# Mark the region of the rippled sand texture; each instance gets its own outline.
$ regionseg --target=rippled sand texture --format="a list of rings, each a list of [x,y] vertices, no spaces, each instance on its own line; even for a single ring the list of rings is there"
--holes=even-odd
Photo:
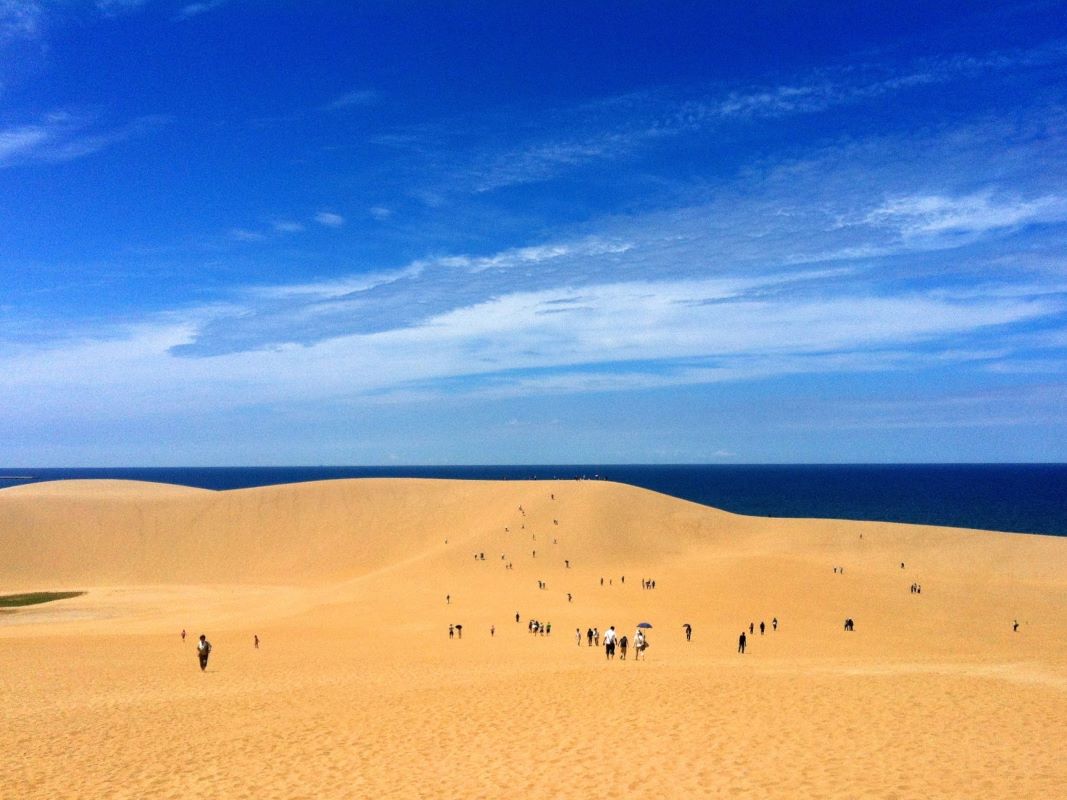
[[[731,515],[629,487],[599,482],[487,482],[359,480],[216,492],[124,482],[62,482],[0,490],[0,592],[88,589],[82,597],[0,614],[0,798],[156,798],[485,797],[1052,798],[1067,785],[1067,539],[870,523],[772,520]],[[643,619],[653,623],[646,658],[608,661],[602,649],[575,644],[575,628],[616,626],[629,637]],[[215,645],[207,672],[197,668],[194,640],[203,631]],[[550,637],[529,634],[529,618],[553,623]],[[746,655],[736,653],[738,633],[755,625]],[[463,624],[463,639],[448,639],[449,623]]]

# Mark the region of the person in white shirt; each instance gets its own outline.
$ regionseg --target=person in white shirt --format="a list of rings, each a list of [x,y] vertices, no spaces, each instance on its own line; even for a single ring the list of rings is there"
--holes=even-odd
[[[616,633],[613,625],[604,634],[605,653],[607,659],[613,659],[615,654],[616,642]]]

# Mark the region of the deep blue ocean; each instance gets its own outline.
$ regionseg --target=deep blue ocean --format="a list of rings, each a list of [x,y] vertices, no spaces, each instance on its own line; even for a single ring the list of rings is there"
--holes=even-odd
[[[737,513],[763,516],[831,518],[903,522],[1067,536],[1067,464],[1027,464],[943,465],[607,465],[391,467],[61,468],[0,468],[0,488],[32,482],[78,478],[110,478],[170,483],[219,490],[328,479],[374,477],[406,477],[462,479],[534,479],[599,478],[629,484]]]

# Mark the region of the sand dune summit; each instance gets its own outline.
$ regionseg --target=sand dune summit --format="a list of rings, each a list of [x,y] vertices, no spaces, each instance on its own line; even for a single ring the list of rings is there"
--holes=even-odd
[[[0,490],[0,593],[84,589],[84,596],[0,613],[0,704],[7,734],[0,739],[0,798],[241,798],[752,797],[771,798],[1060,797],[1067,782],[1067,539],[889,524],[742,517],[618,484],[585,481],[495,482],[372,479],[326,482],[222,492],[119,481],[73,481]],[[648,621],[649,648],[638,658],[587,644],[587,630],[614,628],[632,642],[637,623]],[[214,646],[206,671],[198,667],[194,642],[203,632]],[[531,633],[531,619],[552,629]]]

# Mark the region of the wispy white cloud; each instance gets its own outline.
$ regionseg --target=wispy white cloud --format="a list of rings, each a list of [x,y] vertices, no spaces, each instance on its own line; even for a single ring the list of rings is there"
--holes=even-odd
[[[958,197],[935,195],[917,195],[893,197],[867,215],[866,222],[895,226],[905,236],[926,236],[950,233],[978,233],[1036,223],[1062,221],[1067,219],[1067,197],[1050,195],[1029,199],[1013,198],[995,199],[989,191]]]
[[[445,188],[422,189],[424,195],[433,199],[448,191],[491,192],[508,187],[553,180],[588,165],[625,159],[665,141],[693,135],[708,136],[743,125],[777,123],[786,118],[821,113],[915,90],[941,88],[954,82],[989,80],[1021,70],[1067,64],[1067,44],[1058,41],[1023,50],[954,55],[916,60],[908,64],[868,63],[822,68],[780,83],[725,89],[721,87],[691,87],[683,98],[677,90],[646,91],[531,115],[551,119],[549,136],[534,125],[509,129],[506,148],[496,144],[501,137],[487,135],[474,123],[450,122],[448,131],[422,127],[378,137],[377,142],[419,153],[430,150],[428,162],[459,163],[441,178]],[[455,152],[455,139],[471,138],[470,153]],[[436,158],[440,149],[452,148],[449,159]],[[490,128],[496,123],[491,117],[481,123]]]
[[[371,216],[376,220],[383,221],[391,217],[393,212],[390,208],[383,206],[374,206],[367,210]]]
[[[42,32],[44,19],[44,6],[39,2],[34,2],[30,0],[0,0],[0,44],[9,41],[23,39],[34,39],[40,36]]]
[[[1008,374],[1006,365],[1028,363],[1033,374],[1054,373],[1066,341],[1057,326],[1067,310],[1063,281],[1049,281],[1046,254],[1061,252],[1049,241],[1037,267],[1026,235],[1036,226],[1059,226],[1067,220],[1067,195],[1062,188],[1063,127],[1043,118],[1039,136],[1025,122],[981,120],[949,130],[827,142],[792,157],[748,164],[657,209],[602,216],[565,232],[527,238],[525,246],[433,252],[395,266],[362,263],[289,284],[232,287],[224,304],[154,316],[122,329],[93,329],[65,341],[0,349],[0,372],[17,377],[0,385],[0,405],[45,411],[74,397],[105,410],[116,404],[145,413],[177,396],[206,408],[340,398],[515,397],[541,393],[620,391],[755,380],[792,375],[942,369]],[[599,159],[610,159],[689,123],[657,107],[666,124],[640,124],[607,136],[562,135],[515,148],[515,164],[487,150],[466,191],[506,186]],[[896,76],[867,80],[797,83],[764,92],[737,91],[703,111],[721,120],[811,111],[828,102],[847,102],[848,93],[885,92],[944,78],[934,64]],[[0,163],[36,158],[58,140],[77,138],[83,130],[56,118],[0,132]],[[331,209],[233,227],[231,237],[253,242],[318,226],[341,227],[346,219]],[[370,216],[386,218],[388,205],[370,208]]]
[[[229,236],[236,241],[247,242],[258,242],[266,240],[266,235],[260,232],[241,228],[234,228],[229,231]]]
[[[379,93],[372,89],[360,89],[350,91],[340,96],[323,106],[323,110],[333,111],[371,105],[377,102],[379,98]]]
[[[341,215],[331,211],[323,211],[317,212],[314,218],[316,222],[323,226],[336,228],[343,226],[345,222],[345,218]]]
[[[218,8],[226,4],[230,0],[206,0],[203,2],[196,2],[183,6],[176,15],[176,19],[180,21],[188,20]]]
[[[773,280],[697,281],[608,284],[585,288],[579,297],[565,290],[512,294],[432,317],[416,325],[377,333],[335,337],[307,346],[286,345],[201,359],[176,358],[169,353],[193,340],[206,321],[218,317],[221,309],[202,309],[183,319],[169,317],[62,346],[8,348],[0,357],[0,369],[13,378],[0,388],[0,400],[11,409],[24,404],[26,390],[54,405],[63,397],[78,397],[79,407],[115,403],[132,413],[157,413],[162,397],[180,398],[185,407],[349,397],[404,391],[422,384],[431,393],[436,382],[463,379],[459,392],[501,397],[534,392],[589,392],[743,380],[800,372],[877,370],[921,363],[924,357],[915,344],[1064,313],[1063,303],[1050,300],[933,300],[920,297],[861,297],[848,294],[796,302],[786,295],[760,301],[754,297]],[[933,351],[930,358],[945,358],[943,351]]]
[[[1006,241],[1031,225],[1067,221],[1067,198],[1032,180],[1034,165],[1044,180],[1044,148],[1057,151],[1056,140],[980,127],[934,135],[830,145],[795,161],[780,162],[741,174],[733,183],[702,197],[699,203],[626,216],[607,217],[590,225],[596,233],[482,254],[462,253],[419,258],[396,270],[375,270],[373,275],[331,276],[320,282],[257,289],[237,301],[247,306],[235,316],[209,321],[175,353],[201,357],[411,329],[465,309],[491,310],[496,300],[555,292],[536,317],[568,323],[609,303],[603,287],[648,284],[650,298],[671,287],[707,286],[706,281],[741,282],[738,295],[673,297],[677,304],[714,307],[724,314],[740,307],[757,314],[785,305],[851,321],[856,337],[866,322],[848,309],[868,310],[862,299],[877,298],[876,311],[898,298],[892,312],[900,322],[915,308],[926,314],[926,302],[959,310],[973,328],[932,330],[930,336],[951,336],[987,326],[963,312],[972,304],[1014,301],[1036,310],[1054,307],[1061,293],[1045,274],[1018,264],[1009,270],[997,265],[996,249],[976,263],[951,257],[952,252],[979,241]],[[688,320],[714,325],[701,311],[664,314],[653,305],[613,308],[620,320],[651,313],[663,320],[662,335],[681,337]],[[991,148],[1012,147],[1013,136],[1028,144],[1016,154],[1017,168],[998,161],[995,174],[977,171]],[[825,333],[826,325],[813,318],[789,331],[777,330],[788,342],[803,342],[807,324]],[[483,335],[539,339],[540,325],[525,331]],[[871,316],[870,342],[891,340],[876,335],[878,318]],[[628,355],[604,349],[604,360],[626,360]],[[747,331],[741,320],[727,319],[728,329]],[[937,179],[941,192],[917,191]],[[669,348],[649,359],[679,357]],[[974,191],[975,181],[988,181],[988,187]],[[849,303],[825,305],[840,297]],[[1006,180],[1012,191],[998,188]]]
[[[35,125],[25,125],[4,130],[0,130],[0,165],[6,164],[34,152],[43,144],[48,142],[51,137],[49,130],[45,126]]]
[[[153,0],[96,0],[95,5],[98,11],[107,16],[114,16],[136,10]]]
[[[159,116],[146,116],[118,126],[104,126],[98,119],[60,111],[49,114],[38,121],[0,129],[0,168],[32,163],[53,163],[73,160],[96,153],[117,144],[146,134],[167,123],[167,118]]]

